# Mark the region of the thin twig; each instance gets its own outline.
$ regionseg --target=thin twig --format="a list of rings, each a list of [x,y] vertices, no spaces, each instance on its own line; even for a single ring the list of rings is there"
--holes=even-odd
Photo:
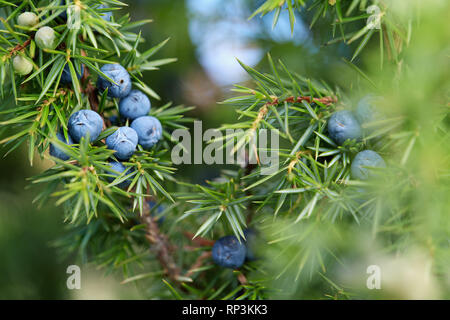
[[[31,43],[32,37],[28,38],[23,44],[19,44],[17,45],[12,49],[11,50],[9,56],[10,57],[15,54],[15,53],[20,51],[26,48]]]
[[[243,273],[239,273],[237,277],[238,281],[243,285],[244,285],[248,284],[248,280],[247,279]]]
[[[213,246],[215,241],[206,239],[201,237],[198,237],[194,238],[195,234],[187,231],[184,231],[183,233],[185,237],[186,237],[192,241],[192,242],[198,246],[203,247],[208,247]]]
[[[173,280],[178,280],[180,274],[180,270],[177,266],[174,260],[172,255],[173,247],[170,243],[168,237],[164,234],[160,232],[158,225],[155,219],[150,214],[150,208],[147,202],[144,200],[144,213],[141,218],[141,220],[146,226],[146,238],[152,245],[152,249],[155,250],[159,261],[163,268],[165,273]]]
[[[189,277],[194,273],[196,272],[196,270],[202,266],[205,260],[209,259],[211,257],[212,253],[211,251],[205,251],[197,258],[195,263],[194,263],[186,274],[186,275],[184,276]]]
[[[297,97],[293,96],[291,96],[281,100],[277,98],[279,97],[273,97],[272,101],[267,104],[270,105],[276,105],[280,104],[284,102],[295,103],[300,103],[304,101],[309,102],[307,103],[318,102],[328,106],[336,102],[337,102],[337,98],[328,96],[320,98],[313,98],[309,96],[301,96]]]

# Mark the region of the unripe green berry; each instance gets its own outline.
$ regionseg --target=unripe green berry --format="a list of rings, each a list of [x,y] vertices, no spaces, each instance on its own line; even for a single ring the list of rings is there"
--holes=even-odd
[[[36,32],[35,37],[36,44],[42,49],[54,49],[56,45],[56,39],[55,32],[51,27],[45,26],[43,27],[42,27]]]
[[[26,27],[31,27],[37,24],[38,24],[39,20],[38,16],[34,13],[30,12],[24,12],[18,16],[17,21],[18,25]]]
[[[32,71],[33,67],[32,63],[27,59],[19,55],[18,55],[13,58],[13,67],[16,73],[20,74],[21,75],[26,75],[30,73]]]

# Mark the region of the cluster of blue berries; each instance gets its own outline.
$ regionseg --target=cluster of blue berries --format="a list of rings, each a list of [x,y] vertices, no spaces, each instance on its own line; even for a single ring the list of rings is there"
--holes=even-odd
[[[355,112],[344,110],[335,112],[330,118],[328,122],[328,129],[329,135],[337,144],[341,145],[346,141],[352,139],[357,140],[361,139],[363,132],[361,126],[374,121],[380,117],[373,105],[373,96],[365,96],[357,105]],[[368,167],[385,167],[386,165],[382,157],[377,152],[370,150],[365,150],[358,153],[353,160],[351,167],[351,173],[353,179],[366,180],[372,175]]]
[[[362,126],[369,123],[373,122],[381,117],[373,105],[375,97],[370,94],[359,101],[354,112],[347,110],[343,110],[333,113],[328,122],[328,131],[329,135],[338,145],[342,145],[346,140],[360,140],[364,133],[370,133],[368,129],[363,130]]]
[[[114,98],[120,98],[119,105],[119,112],[121,116],[132,121],[131,127],[120,127],[114,134],[107,138],[106,143],[109,149],[116,150],[116,157],[120,160],[125,160],[129,159],[136,149],[138,143],[145,149],[149,149],[155,145],[162,137],[162,128],[161,124],[157,118],[147,115],[151,108],[151,103],[147,96],[142,92],[138,90],[132,90],[131,79],[129,74],[125,68],[118,64],[106,64],[100,69],[112,82],[101,76],[98,78],[97,87],[101,93],[107,90],[107,96]]]
[[[237,237],[233,235],[225,236],[218,239],[214,244],[212,248],[212,258],[215,263],[220,266],[227,268],[236,269],[242,266],[246,260],[250,261],[255,259],[254,249],[256,238],[256,232],[252,229],[247,229],[243,232],[246,239],[239,241]]]
[[[161,124],[157,118],[151,116],[147,116],[151,107],[150,101],[146,95],[138,90],[132,90],[131,79],[129,74],[125,68],[119,64],[107,64],[100,68],[107,78],[99,76],[97,83],[97,87],[100,93],[102,93],[107,90],[108,97],[120,99],[119,104],[119,111],[121,116],[132,121],[131,126],[124,126],[120,127],[112,134],[106,138],[106,144],[108,148],[115,151],[114,155],[118,161],[125,161],[129,160],[136,150],[139,143],[144,149],[149,149],[155,145],[162,137],[162,128]],[[75,112],[69,119],[68,127],[69,139],[65,138],[62,131],[57,134],[57,138],[61,141],[67,144],[79,143],[82,137],[89,137],[89,141],[92,142],[98,138],[103,130],[104,124],[102,117],[95,111],[85,109]],[[110,172],[116,176],[116,172],[128,174],[127,168],[120,162],[114,161],[110,163],[110,168],[115,172]],[[50,150],[50,155],[64,160],[68,160],[69,156],[52,144]],[[63,72],[64,81],[71,82],[72,80],[70,72],[66,73]],[[119,187],[127,187],[132,181],[126,180],[119,185]]]
[[[112,134],[106,138],[106,144],[108,148],[114,150],[116,159],[120,161],[129,160],[136,150],[138,143],[146,150],[152,147],[162,138],[162,127],[158,119],[148,116],[151,106],[150,101],[146,95],[138,90],[132,90],[131,78],[127,70],[118,64],[106,64],[100,69],[107,77],[98,77],[97,86],[100,93],[106,90],[109,97],[120,99],[119,110],[122,118],[132,120],[131,127],[120,127]],[[61,130],[56,133],[57,140],[69,145],[79,143],[82,137],[89,137],[89,142],[95,141],[100,135],[104,127],[103,118],[95,111],[84,109],[76,112],[70,116],[68,123],[68,136]],[[56,32],[50,26],[42,26],[36,32],[33,38],[37,46],[42,49],[54,49],[58,41]],[[23,53],[15,55],[12,61],[13,69],[17,74],[24,75],[31,73],[34,67],[33,61]],[[40,22],[38,16],[32,12],[23,12],[17,18],[17,25],[26,28],[32,28]],[[96,6],[99,17],[106,21],[111,21],[112,13],[107,6],[101,4]],[[50,155],[65,161],[71,157],[55,145],[51,143],[50,148]],[[60,80],[60,84],[72,84],[73,78],[67,63],[63,69]],[[114,175],[125,172],[127,168],[120,162],[110,162],[110,167]],[[84,73],[85,66],[73,64],[77,78],[80,79]],[[59,17],[65,20],[69,19],[65,10]],[[123,187],[129,185],[130,181],[127,180],[119,185]],[[60,0],[60,6],[67,5],[67,0]]]

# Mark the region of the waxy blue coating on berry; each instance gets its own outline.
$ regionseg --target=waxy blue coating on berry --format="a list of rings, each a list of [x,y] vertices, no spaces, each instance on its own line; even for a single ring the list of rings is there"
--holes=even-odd
[[[50,151],[49,151],[51,156],[58,158],[64,161],[69,160],[70,156],[66,154],[66,153],[56,146],[52,144],[50,144]],[[68,135],[68,139],[66,139],[62,130],[61,130],[55,134],[58,140],[68,145],[73,145],[74,143],[70,136],[71,135]]]
[[[66,64],[63,70],[61,77],[60,82],[64,84],[71,84],[72,82],[72,78],[69,66],[70,65]],[[84,65],[81,65],[81,70],[79,71],[77,70],[75,66],[74,66],[77,76],[78,79],[80,80],[84,72]]]
[[[142,116],[146,116],[150,111],[151,105],[149,98],[142,92],[138,90],[131,90],[130,94],[120,100],[119,105],[119,111],[122,117],[127,118],[133,120]]]
[[[358,122],[351,111],[344,110],[333,113],[328,122],[328,131],[330,138],[336,142],[337,144],[342,145],[346,140],[351,139],[360,139],[362,134],[361,128]]]
[[[143,116],[145,117],[140,117],[136,119],[132,122],[131,127],[137,132],[139,139],[139,144],[145,149],[149,149],[157,143],[162,137],[162,127],[160,122],[157,118],[150,116]]]
[[[370,150],[365,150],[358,153],[353,160],[351,167],[351,174],[352,178],[361,180],[365,180],[369,179],[371,175],[370,168],[365,167],[386,167],[385,161],[383,159],[379,154],[374,151]]]
[[[135,130],[129,127],[120,127],[112,134],[106,138],[106,144],[108,148],[116,151],[114,154],[118,160],[127,160],[133,155],[136,150],[137,145],[138,141],[138,136]]]
[[[212,258],[216,264],[223,267],[228,268],[236,269],[242,266],[245,260],[246,254],[246,247],[244,243],[239,241],[234,235],[229,235],[231,236],[226,236],[219,239],[214,243],[212,250]]]
[[[101,11],[103,12],[99,12],[99,14],[103,20],[107,21],[111,21],[112,13],[111,11]],[[102,4],[98,6],[97,9],[106,9],[110,8],[103,4]]]
[[[107,173],[117,177],[123,173],[126,169],[126,173],[123,175],[127,175],[130,174],[132,169],[130,168],[127,169],[125,165],[124,165],[120,162],[113,161],[109,163],[110,170],[111,169],[114,171],[107,171]],[[120,188],[126,188],[131,184],[132,180],[132,178],[131,178],[124,181],[117,185]],[[112,177],[108,177],[108,181],[112,182],[116,179]]]
[[[124,67],[119,64],[105,64],[100,70],[116,83],[113,83],[109,81],[101,76],[98,77],[97,83],[97,87],[101,93],[108,88],[108,96],[116,98],[122,98],[126,96],[130,93],[132,85],[130,76],[128,72]]]
[[[90,142],[96,140],[102,131],[103,127],[103,120],[99,114],[91,110],[84,109],[73,113],[69,119],[68,127],[68,131],[73,140],[78,143],[82,137],[86,137],[89,132]]]

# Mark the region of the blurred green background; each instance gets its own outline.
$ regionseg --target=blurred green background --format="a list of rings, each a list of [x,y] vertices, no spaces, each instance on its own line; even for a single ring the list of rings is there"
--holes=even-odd
[[[353,50],[344,44],[323,45],[331,36],[329,22],[318,23],[314,29],[310,30],[306,21],[312,19],[307,13],[297,17],[293,36],[290,30],[287,12],[283,12],[276,27],[272,30],[273,13],[262,18],[246,19],[263,1],[245,0],[133,0],[128,8],[116,13],[129,12],[133,20],[153,18],[153,22],[141,29],[146,42],[141,48],[148,48],[170,37],[170,41],[159,54],[158,58],[177,57],[177,62],[145,75],[145,81],[162,97],[161,101],[152,100],[152,105],[156,108],[171,100],[176,104],[193,105],[197,107],[190,115],[203,121],[203,130],[236,121],[235,112],[231,109],[215,103],[229,97],[232,84],[248,80],[235,58],[261,70],[268,70],[265,54],[270,51],[274,60],[281,58],[288,67],[306,77],[324,80],[347,89],[352,89],[355,95],[351,100],[362,94],[361,79],[340,58],[350,58]],[[105,276],[93,266],[83,266],[82,290],[69,291],[66,287],[66,267],[75,261],[73,257],[61,258],[51,243],[65,233],[61,209],[50,204],[40,210],[31,202],[37,191],[30,187],[27,178],[43,170],[51,164],[37,159],[34,166],[30,169],[25,150],[17,150],[0,161],[0,299],[100,299],[141,298],[135,287],[121,286],[114,276]],[[216,167],[195,166],[185,166],[181,171],[182,179],[198,183],[219,175]],[[416,36],[420,39],[428,39],[431,46],[446,41],[448,35],[437,20]],[[410,112],[416,112],[415,118],[420,118],[422,109],[416,104],[421,95],[416,93],[416,100],[398,101],[399,97],[391,96],[391,101],[397,101],[399,109],[412,107]],[[443,210],[448,205],[448,201],[436,209],[442,216],[441,228],[449,225],[448,213],[444,218]],[[419,42],[416,46],[418,54],[409,60],[415,65],[422,63],[420,49],[425,46]],[[448,148],[440,148],[438,154],[448,159]],[[370,43],[365,50],[369,52],[378,48],[376,43]],[[428,73],[424,71],[416,89],[423,84]],[[448,76],[438,91],[445,92]],[[435,93],[435,87],[426,89],[426,95]],[[430,186],[430,190],[441,187],[436,184]],[[378,62],[368,66],[373,69]],[[356,60],[355,65],[361,65],[360,61]],[[367,61],[377,61],[375,57]],[[423,208],[424,213],[431,208]],[[399,88],[405,92],[408,88]],[[429,69],[437,67],[432,64]],[[309,296],[314,297],[317,292]]]

